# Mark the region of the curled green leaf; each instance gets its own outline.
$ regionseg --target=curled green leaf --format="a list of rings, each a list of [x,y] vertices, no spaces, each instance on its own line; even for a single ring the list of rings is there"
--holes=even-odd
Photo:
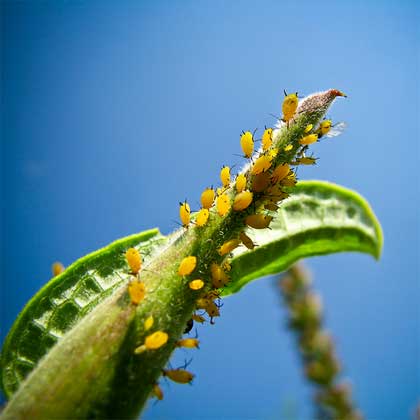
[[[235,251],[232,263],[231,280],[223,292],[224,296],[237,292],[245,285],[255,279],[284,271],[299,259],[317,255],[349,251],[363,252],[379,258],[382,249],[383,237],[379,222],[365,199],[355,192],[328,182],[318,181],[304,181],[298,183],[290,197],[284,201],[277,211],[269,229],[261,230],[251,230],[247,233],[258,246],[252,250],[248,250],[244,247],[239,248]]]

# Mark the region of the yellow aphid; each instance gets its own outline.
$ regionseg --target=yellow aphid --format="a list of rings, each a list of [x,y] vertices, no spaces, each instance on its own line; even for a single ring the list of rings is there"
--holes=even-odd
[[[268,152],[268,156],[272,159],[274,159],[278,154],[278,150],[279,152],[278,148],[274,148],[272,149]]]
[[[149,330],[153,325],[154,324],[154,320],[153,316],[149,316],[144,322],[144,327],[145,331]]]
[[[253,214],[255,215],[250,215],[246,217],[245,222],[245,224],[253,228],[258,229],[263,229],[268,227],[273,218],[272,216],[269,216],[261,214]]]
[[[255,245],[251,238],[247,235],[246,236],[245,232],[241,232],[239,236],[243,244],[249,249],[254,249]]]
[[[235,196],[234,201],[232,206],[234,211],[241,211],[245,209],[252,203],[253,197],[253,193],[249,191],[243,191]]]
[[[164,397],[162,389],[160,388],[158,384],[154,384],[152,388],[152,392],[155,397],[159,400],[163,400],[163,396]]]
[[[201,195],[201,202],[203,209],[210,209],[213,204],[215,197],[215,192],[213,188],[206,188]]]
[[[157,349],[161,347],[167,343],[169,337],[167,333],[162,331],[157,331],[146,337],[145,342],[144,344],[147,350],[153,350]]]
[[[285,192],[282,189],[284,181],[283,179],[280,184],[276,184],[266,190],[267,197],[269,198],[271,202],[278,202],[288,197],[289,195]]]
[[[269,172],[264,172],[262,173],[257,175],[253,178],[252,185],[252,190],[255,192],[262,192],[267,189],[271,181],[270,178],[271,176]]]
[[[297,158],[296,161],[297,164],[310,165],[314,165],[316,162],[316,158],[308,157],[300,157],[302,158]]]
[[[144,282],[141,281],[137,279],[133,279],[129,284],[128,287],[128,291],[131,301],[132,304],[137,305],[144,299],[146,290]]]
[[[54,277],[62,273],[65,269],[62,263],[58,262],[54,262],[51,268],[52,268],[52,272],[53,276]]]
[[[274,170],[271,176],[271,179],[273,183],[276,183],[280,181],[287,176],[290,170],[290,166],[287,164],[280,164],[282,165],[278,165]]]
[[[200,227],[204,226],[207,222],[209,217],[209,210],[205,208],[202,208],[197,214],[196,221],[195,221],[197,226]]]
[[[231,269],[232,268],[230,263],[228,261],[224,261],[226,262],[223,262],[222,266],[223,270],[229,272]]]
[[[198,290],[202,289],[204,285],[204,281],[200,279],[196,279],[189,282],[189,288],[193,290]]]
[[[219,248],[218,253],[222,256],[223,256],[231,252],[237,247],[240,245],[241,241],[238,239],[232,239],[227,241]]]
[[[310,125],[307,125],[304,131],[304,133],[308,133],[312,130],[313,126],[313,124],[308,124]]]
[[[198,309],[204,309],[211,318],[220,316],[220,312],[218,307],[212,300],[204,298],[201,298],[197,300],[196,304]]]
[[[216,263],[212,263],[210,268],[211,272],[212,280],[212,285],[216,288],[221,288],[223,287],[228,283],[230,279],[229,277],[220,266]]]
[[[190,208],[189,204],[185,201],[184,203],[180,203],[180,207],[179,212],[181,222],[184,227],[188,227],[188,226],[190,222]]]
[[[266,128],[264,132],[262,138],[262,150],[265,151],[266,151],[271,147],[272,143],[272,132],[273,132],[272,128]]]
[[[229,196],[225,193],[223,193],[216,198],[216,208],[219,215],[223,217],[224,216],[229,212],[231,205]]]
[[[220,312],[219,308],[214,302],[210,302],[206,308],[205,309],[207,313],[211,318],[218,317],[220,316]],[[212,320],[211,323],[213,323]]]
[[[194,378],[194,374],[185,370],[181,369],[173,369],[169,370],[163,370],[163,375],[166,376],[173,381],[180,384],[186,384],[191,382]]]
[[[239,174],[236,179],[236,189],[238,193],[240,193],[246,188],[247,180],[244,174]]]
[[[294,116],[298,106],[298,99],[297,92],[285,96],[284,101],[283,99],[282,109],[283,115],[282,120],[285,122],[289,122]]]
[[[321,137],[327,134],[331,129],[332,125],[332,121],[330,120],[323,120],[320,124],[319,128],[318,128],[317,132],[320,138]]]
[[[283,186],[290,187],[294,186],[297,183],[295,174],[292,171],[291,175],[289,175],[281,181],[281,185]]]
[[[284,151],[287,152],[293,149],[293,145],[291,144],[289,144],[284,147]]]
[[[136,274],[140,271],[141,267],[141,262],[142,264],[141,257],[139,251],[135,248],[130,248],[126,251],[125,255],[127,262],[130,267],[131,271],[132,274]]]
[[[223,166],[220,173],[220,177],[223,187],[228,187],[230,183],[230,167],[226,166]]]
[[[264,205],[265,210],[266,209],[272,211],[277,211],[279,207],[279,206],[274,203],[270,202],[269,202]]]
[[[254,149],[254,142],[252,133],[249,131],[245,131],[241,136],[240,141],[241,147],[246,158],[247,157],[248,158],[252,156]]]
[[[181,276],[188,275],[192,273],[196,267],[197,262],[197,258],[194,256],[188,256],[183,259],[180,264],[178,270],[178,274]]]
[[[315,143],[318,139],[318,134],[310,134],[303,137],[303,138],[299,140],[299,143],[302,145],[309,145]]]
[[[252,167],[251,172],[254,175],[256,175],[266,171],[271,167],[272,163],[271,164],[271,159],[270,157],[266,155],[262,155],[257,159]]]
[[[192,319],[196,322],[200,323],[204,323],[205,322],[205,318],[202,316],[197,314],[193,314],[192,317]]]
[[[195,338],[184,338],[186,339],[182,339],[176,342],[176,347],[193,348],[199,348],[199,340]]]
[[[210,299],[204,298],[198,298],[196,302],[196,306],[198,309],[202,309],[206,310],[207,307],[212,303],[213,303]]]

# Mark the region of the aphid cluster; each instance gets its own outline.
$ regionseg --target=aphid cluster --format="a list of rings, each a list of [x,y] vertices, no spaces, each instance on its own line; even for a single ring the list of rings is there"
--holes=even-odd
[[[187,200],[181,202],[179,208],[180,221],[185,230],[204,236],[206,227],[211,225],[212,232],[220,232],[211,236],[203,250],[194,251],[195,255],[186,255],[177,266],[177,274],[195,303],[196,311],[187,325],[186,333],[192,329],[194,322],[203,323],[207,314],[212,325],[215,318],[220,316],[220,293],[230,282],[231,259],[233,251],[242,245],[251,251],[257,245],[248,234],[252,229],[265,229],[269,228],[280,202],[288,197],[290,188],[296,184],[296,173],[292,166],[315,164],[316,158],[306,156],[305,153],[309,146],[330,133],[333,126],[331,120],[325,120],[315,127],[311,124],[297,130],[290,127],[296,117],[299,101],[297,93],[285,95],[282,106],[283,114],[281,120],[285,125],[287,143],[281,141],[274,128],[265,128],[260,139],[255,139],[255,132],[243,131],[239,138],[243,156],[248,162],[247,168],[233,177],[229,166],[222,166],[219,176],[222,186],[215,188],[207,188],[202,192],[200,200],[201,208],[192,213]],[[139,278],[139,272],[141,268],[141,257],[135,249],[131,247],[126,254],[127,262],[134,277],[128,287],[131,302],[136,305],[140,304],[147,292]],[[154,326],[153,316],[145,320],[144,329],[148,334],[135,350],[136,354],[158,350],[172,340],[166,332],[158,330],[150,333]],[[195,376],[183,368],[163,370],[162,375],[178,383],[190,383]],[[198,338],[187,338],[172,342],[176,347],[199,348]],[[153,385],[153,394],[159,399],[163,399],[163,394],[157,383]],[[261,140],[261,147],[255,152],[255,144]]]
[[[136,306],[140,304],[144,300],[146,293],[146,287],[144,282],[140,280],[140,271],[142,267],[142,259],[139,251],[135,248],[129,248],[125,254],[126,261],[130,269],[128,274],[131,276],[128,286],[128,293],[131,303]],[[155,324],[155,320],[152,314],[144,322],[143,329],[146,334],[143,342],[135,348],[134,353],[139,356],[145,352],[157,351],[168,343],[170,338],[168,333],[158,329],[154,332],[150,332]],[[195,376],[184,369],[169,369],[162,372],[163,376],[167,377],[177,383],[190,383]],[[196,266],[197,260],[195,256],[190,256],[183,259],[178,269],[179,276],[186,276],[192,273]],[[199,348],[199,342],[197,338],[186,338],[175,342],[175,347],[182,347],[191,349],[195,348]],[[180,215],[185,227],[188,227],[190,212],[188,204],[186,202],[181,205]],[[159,400],[163,400],[163,392],[158,383],[152,384],[152,395]],[[204,286],[204,282],[200,278],[190,281],[189,286],[191,290],[199,290]],[[200,322],[199,318],[195,319]]]
[[[206,188],[201,195],[201,209],[192,215],[187,200],[180,204],[180,217],[183,227],[187,229],[191,224],[195,224],[196,228],[202,228],[211,221],[220,218],[233,221],[235,228],[220,235],[225,240],[221,243],[214,241],[213,262],[206,253],[206,261],[198,261],[198,256],[187,256],[181,261],[178,271],[179,275],[192,277],[188,279],[189,288],[197,293],[196,308],[208,313],[212,324],[214,317],[220,316],[219,291],[229,283],[230,258],[234,250],[241,245],[252,250],[256,245],[246,232],[249,228],[254,229],[268,229],[273,219],[272,212],[277,210],[279,202],[288,197],[288,188],[296,185],[296,173],[291,166],[316,164],[316,158],[304,156],[308,146],[328,134],[333,126],[331,120],[324,120],[316,127],[309,123],[294,140],[287,144],[276,144],[274,128],[265,128],[261,138],[261,146],[259,151],[255,152],[255,132],[243,131],[240,136],[240,144],[244,158],[249,160],[248,168],[232,179],[231,167],[225,165],[221,168],[220,175],[221,186],[217,188]],[[296,116],[299,102],[298,93],[286,94],[282,106],[283,113],[281,121],[287,125],[287,129]],[[337,91],[337,96],[344,96],[341,92]],[[199,274],[194,273],[195,269]]]

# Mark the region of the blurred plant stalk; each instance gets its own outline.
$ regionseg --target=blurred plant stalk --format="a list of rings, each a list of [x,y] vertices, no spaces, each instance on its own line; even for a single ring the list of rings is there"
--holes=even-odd
[[[288,328],[293,331],[297,339],[298,348],[303,364],[305,376],[316,388],[314,400],[316,411],[316,419],[362,420],[363,416],[356,408],[351,398],[351,389],[349,384],[340,381],[341,365],[337,357],[333,341],[329,333],[323,327],[322,303],[319,295],[314,292],[311,287],[311,275],[303,264],[299,263],[290,268],[281,278],[279,282],[280,290],[288,312]]]

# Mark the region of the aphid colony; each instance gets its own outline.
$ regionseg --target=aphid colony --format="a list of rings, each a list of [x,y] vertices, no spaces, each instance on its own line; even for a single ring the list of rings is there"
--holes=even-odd
[[[132,277],[128,285],[128,293],[132,304],[136,306],[142,302],[146,294],[146,287],[144,282],[140,280],[139,274],[142,266],[142,259],[139,251],[135,248],[129,248],[125,254],[126,261],[130,269],[129,273]],[[168,333],[160,330],[156,330],[147,334],[142,344],[135,348],[134,352],[137,356],[148,351],[155,351],[161,348],[167,344],[170,337]],[[183,384],[189,383],[195,378],[193,374],[181,368],[175,369],[164,369],[161,374],[175,382]],[[183,259],[178,270],[178,274],[182,276],[190,274],[194,270],[196,263],[196,258],[191,256]],[[191,349],[195,348],[199,348],[199,340],[196,338],[186,338],[175,341],[175,346]],[[144,322],[143,328],[145,333],[151,331],[155,323],[154,317],[151,314]],[[152,387],[152,394],[159,400],[163,400],[163,391],[156,382]],[[189,286],[191,290],[199,290],[204,286],[204,282],[199,279],[190,281]],[[202,321],[197,315],[196,321],[200,322],[204,322],[204,318]]]
[[[201,208],[193,214],[187,201],[180,203],[179,215],[183,229],[203,229],[210,223],[220,229],[221,234],[211,238],[211,251],[207,250],[204,256],[188,255],[181,260],[176,272],[185,282],[185,286],[193,295],[197,312],[194,312],[185,332],[192,328],[194,322],[205,323],[205,312],[210,318],[210,323],[214,324],[214,318],[220,316],[220,291],[229,284],[230,259],[234,250],[241,246],[252,250],[256,245],[247,233],[247,229],[265,229],[269,228],[274,216],[272,212],[277,211],[279,202],[288,197],[288,188],[296,185],[296,175],[291,166],[316,164],[316,158],[305,156],[305,152],[309,146],[328,134],[333,126],[331,120],[323,120],[316,129],[311,123],[306,126],[285,144],[273,138],[274,133],[272,128],[265,128],[261,138],[261,148],[255,153],[255,132],[245,131],[240,136],[240,144],[244,157],[250,161],[248,167],[233,179],[230,166],[222,166],[220,173],[221,188],[206,188],[200,196]],[[128,291],[132,304],[139,305],[146,295],[145,284],[138,278],[142,263],[140,254],[134,247],[126,251],[126,259],[133,277],[128,286]],[[152,332],[154,321],[151,315],[144,323],[144,331],[148,332],[143,343],[134,350],[136,354],[157,350],[167,344],[170,338],[167,332],[159,330]],[[297,93],[287,95],[286,91],[282,107],[282,120],[288,132],[298,108],[298,98]],[[183,368],[162,370],[162,375],[178,383],[190,383],[195,376]],[[195,338],[186,338],[175,341],[175,347],[198,348],[200,342]],[[158,385],[154,383],[152,393],[160,400],[164,395]]]

